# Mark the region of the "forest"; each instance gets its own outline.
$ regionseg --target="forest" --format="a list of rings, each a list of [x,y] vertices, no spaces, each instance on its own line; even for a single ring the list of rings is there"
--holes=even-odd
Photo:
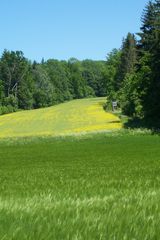
[[[23,52],[19,51],[10,51],[4,50],[0,62],[0,99],[1,109],[0,107],[1,114],[17,111],[19,109],[32,109],[46,107],[74,99],[79,99],[87,97],[102,96],[106,96],[106,92],[105,65],[105,61],[95,61],[89,60],[79,61],[73,57],[67,61],[60,61],[52,59],[45,61],[42,59],[41,63],[32,62],[25,58]]]
[[[155,125],[159,126],[160,112],[160,30],[160,0],[155,0],[154,2],[150,1],[146,6],[142,15],[142,21],[139,33],[134,34],[129,32],[122,42],[121,49],[113,49],[107,56],[105,61],[100,61],[86,60],[80,61],[73,57],[67,61],[62,61],[51,59],[46,61],[42,59],[41,63],[32,62],[25,58],[22,51],[12,51],[4,50],[0,60],[0,114],[12,112],[22,109],[32,109],[50,106],[70,100],[75,99],[94,97],[95,96],[100,97],[107,96],[107,101],[106,105],[107,109],[111,109],[111,102],[116,100],[123,114],[127,115],[133,119],[137,119],[150,125]]]
[[[110,64],[109,69],[112,69],[113,76],[108,78],[108,96],[110,100],[117,100],[121,109],[122,109],[122,113],[130,117],[135,120],[138,120],[147,126],[154,127],[159,127],[160,121],[160,1],[156,0],[154,1],[149,1],[145,8],[143,12],[141,21],[142,21],[141,27],[139,33],[135,34],[129,33],[127,35],[123,40],[122,46],[120,50],[112,53],[109,57]]]

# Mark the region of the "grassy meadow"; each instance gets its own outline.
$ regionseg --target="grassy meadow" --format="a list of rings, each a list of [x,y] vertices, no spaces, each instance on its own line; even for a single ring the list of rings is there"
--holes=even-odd
[[[52,107],[34,110],[22,111],[6,115],[0,116],[0,138],[9,137],[39,136],[49,136],[70,135],[84,132],[102,131],[106,130],[121,129],[121,124],[119,118],[110,113],[106,113],[103,109],[103,105],[106,101],[106,98],[92,98],[88,99],[84,99],[76,100],[54,106]]]
[[[159,136],[148,133],[128,132],[122,130],[111,132],[122,127],[119,118],[110,113],[105,113],[103,106],[104,98],[97,99],[77,100],[44,109],[24,111],[6,115],[0,117],[0,240],[94,240],[142,240],[159,239],[160,233],[160,146]],[[91,133],[96,131],[110,131],[107,133]],[[60,135],[78,134],[74,136],[62,136]]]
[[[49,138],[35,139],[4,140],[0,142],[0,237],[1,240],[18,240],[31,239],[36,240],[69,239],[67,240],[84,239],[90,240],[97,239],[115,239],[119,240],[123,239],[135,239],[139,240],[146,239],[159,239],[160,233],[160,145],[159,136],[144,134],[124,134],[117,133],[113,134],[102,134],[88,135],[81,137]]]

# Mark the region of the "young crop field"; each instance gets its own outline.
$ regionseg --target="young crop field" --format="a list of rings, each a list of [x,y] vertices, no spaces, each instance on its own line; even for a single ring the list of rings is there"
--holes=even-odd
[[[86,99],[76,100],[54,106],[52,107],[34,110],[25,111],[21,111],[16,113],[8,114],[0,117],[0,138],[9,137],[37,136],[49,136],[70,135],[80,133],[99,131],[103,131],[117,129],[121,129],[121,124],[119,118],[110,113],[106,113],[103,109],[103,105],[106,101],[106,98],[92,98],[90,99]]]
[[[107,240],[120,240],[125,239],[148,240],[159,239],[160,233],[160,143],[159,136],[146,134],[124,134],[116,133],[114,134],[98,134],[75,137],[34,139],[4,140],[0,142],[0,239],[7,240],[75,240]]]
[[[160,234],[159,226],[160,222],[160,147],[159,135],[143,134],[125,131],[111,131],[120,129],[122,125],[118,117],[110,113],[106,113],[103,109],[105,98],[76,100],[48,108],[28,111],[22,111],[0,117],[0,214],[0,240],[85,240],[114,240],[128,240],[132,239],[141,240],[159,239]],[[102,132],[108,131],[108,133],[90,134],[97,131]],[[66,136],[64,135],[76,135],[77,136]],[[86,135],[82,133],[91,133]]]

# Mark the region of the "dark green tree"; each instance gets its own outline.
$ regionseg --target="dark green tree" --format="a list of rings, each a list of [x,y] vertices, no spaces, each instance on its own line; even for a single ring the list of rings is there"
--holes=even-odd
[[[160,67],[160,0],[155,0],[157,1],[151,2],[147,5],[143,15],[142,21],[141,34],[140,47],[142,58],[147,54],[149,56],[148,67],[151,71],[150,75],[149,76],[147,84],[143,86],[146,89],[143,98],[143,104],[144,114],[145,118],[149,120],[159,124],[160,122]],[[141,66],[140,70],[143,67]]]
[[[106,66],[105,77],[106,81],[107,99],[107,103],[110,109],[111,107],[111,101],[116,100],[117,100],[117,93],[119,89],[118,86],[118,79],[117,79],[119,68],[121,56],[121,51],[117,49],[113,49],[108,55],[107,57]]]
[[[24,57],[23,52],[19,51],[13,52],[15,51],[9,51],[5,50],[2,55],[2,57],[0,63],[0,77],[2,81],[2,84],[4,88],[4,96],[8,99],[15,97],[15,101],[10,101],[12,102],[16,102],[16,106],[18,103],[18,107],[21,108],[27,109],[32,107],[31,100],[32,102],[32,95],[30,87],[30,83],[32,78],[31,71],[31,65],[28,60]],[[26,101],[23,100],[26,99]]]
[[[135,67],[137,59],[137,53],[136,40],[134,34],[128,33],[127,37],[123,41],[123,43],[121,51],[121,56],[120,60],[119,69],[117,75],[117,88],[119,91],[120,87],[121,89],[122,83],[127,74],[133,74],[135,70]]]
[[[54,105],[56,101],[56,99],[54,99],[55,94],[55,90],[53,85],[52,84],[48,75],[48,74],[43,66],[39,64],[37,64],[33,69],[34,88],[33,99],[34,97],[34,102],[33,104],[34,108],[38,108],[43,107]]]

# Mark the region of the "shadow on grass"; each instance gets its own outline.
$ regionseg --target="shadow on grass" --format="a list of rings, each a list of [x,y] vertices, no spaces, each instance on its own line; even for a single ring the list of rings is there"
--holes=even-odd
[[[114,120],[110,121],[108,121],[106,122],[110,124],[117,123],[121,123],[121,121],[119,120]]]
[[[123,124],[125,129],[145,129],[149,130],[154,134],[160,134],[160,120],[154,119],[151,121],[142,119],[138,119],[134,118],[136,119],[129,119],[125,122]]]

